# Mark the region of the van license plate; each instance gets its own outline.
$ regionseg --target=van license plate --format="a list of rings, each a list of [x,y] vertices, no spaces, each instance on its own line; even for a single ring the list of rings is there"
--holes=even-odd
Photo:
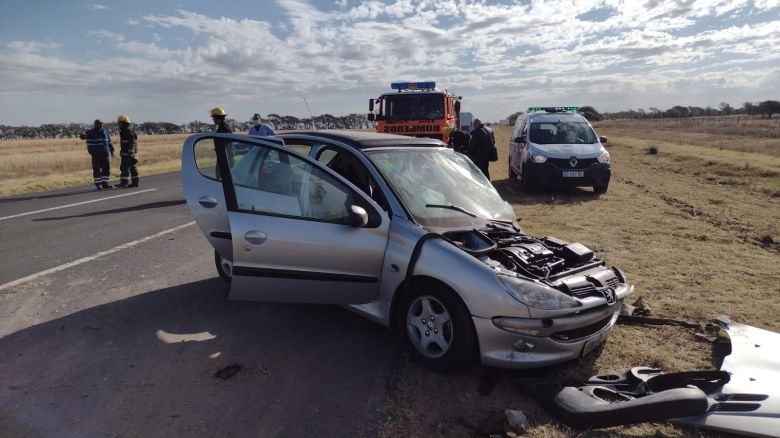
[[[578,178],[584,177],[584,171],[580,171],[563,171],[563,177],[580,177]]]

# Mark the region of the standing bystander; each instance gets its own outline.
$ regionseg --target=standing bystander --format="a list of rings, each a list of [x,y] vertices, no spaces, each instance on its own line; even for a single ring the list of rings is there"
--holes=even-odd
[[[130,129],[131,119],[126,115],[120,115],[117,119],[120,130],[120,157],[121,161],[120,166],[120,183],[114,186],[119,188],[132,187],[139,187],[139,174],[137,169],[138,157],[137,134]],[[129,177],[133,178],[129,184]]]
[[[86,141],[87,151],[91,155],[94,183],[97,190],[112,189],[111,184],[109,186],[110,168],[109,156],[114,157],[114,148],[108,130],[103,127],[103,123],[99,119],[94,121],[93,128],[80,135],[80,138]]]
[[[248,130],[248,135],[259,136],[269,136],[276,135],[275,131],[271,126],[266,123],[262,122],[261,114],[255,113],[252,118],[253,126]]]

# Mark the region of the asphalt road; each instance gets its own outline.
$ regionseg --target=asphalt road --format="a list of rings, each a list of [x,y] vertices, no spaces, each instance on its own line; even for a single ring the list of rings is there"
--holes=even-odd
[[[141,188],[95,192],[86,187],[0,200],[0,436],[63,437],[102,436],[371,436],[376,432],[386,399],[387,385],[397,354],[389,332],[340,307],[228,302],[228,287],[216,276],[212,249],[197,229],[185,204],[178,173],[143,178]]]

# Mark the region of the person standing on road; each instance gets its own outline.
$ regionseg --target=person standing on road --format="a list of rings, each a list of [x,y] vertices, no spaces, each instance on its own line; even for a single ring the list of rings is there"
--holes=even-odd
[[[121,115],[116,118],[120,129],[120,157],[121,161],[120,166],[120,183],[114,186],[119,188],[132,187],[139,187],[139,174],[137,168],[138,158],[137,134],[130,129],[131,119],[126,115]],[[133,181],[128,183],[131,176]]]
[[[263,123],[260,114],[255,113],[252,118],[253,126],[248,130],[248,135],[261,136],[269,136],[276,135],[275,131],[269,124]]]
[[[489,163],[494,144],[493,136],[482,124],[479,118],[473,121],[474,129],[470,132],[471,138],[467,154],[488,179],[490,178],[489,173]]]
[[[94,121],[93,128],[80,135],[80,138],[86,141],[87,151],[91,155],[94,183],[97,190],[111,189],[113,187],[108,183],[110,175],[110,168],[109,155],[114,158],[114,148],[110,138],[109,131],[103,127],[103,123],[99,119]]]
[[[216,107],[210,110],[210,114],[214,123],[216,127],[216,133],[233,133],[232,129],[226,122],[226,115],[227,115],[223,109],[219,107]]]

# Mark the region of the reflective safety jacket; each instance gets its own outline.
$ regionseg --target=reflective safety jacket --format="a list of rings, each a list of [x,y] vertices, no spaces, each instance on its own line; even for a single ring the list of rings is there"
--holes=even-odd
[[[133,131],[129,129],[120,129],[120,156],[128,156],[133,157],[138,154],[137,139],[137,134]]]
[[[95,128],[92,128],[85,133],[83,138],[86,140],[87,149],[90,155],[95,156],[107,156],[115,150],[111,141],[109,131],[106,129],[99,130]]]

